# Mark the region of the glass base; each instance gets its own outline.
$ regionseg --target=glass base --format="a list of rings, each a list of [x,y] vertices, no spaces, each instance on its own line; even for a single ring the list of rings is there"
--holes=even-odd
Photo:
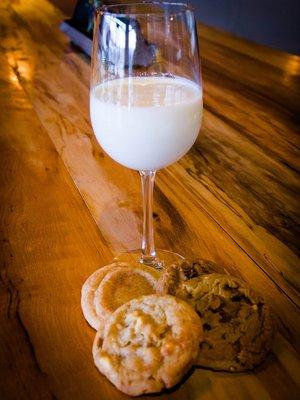
[[[166,266],[182,260],[185,258],[177,253],[166,250],[157,250],[155,259],[145,260],[141,259],[142,254],[140,249],[137,250],[134,250],[126,253],[122,253],[114,258],[114,261],[124,262],[128,262],[134,265],[138,266],[142,265],[146,265],[150,266],[159,270],[164,268]]]

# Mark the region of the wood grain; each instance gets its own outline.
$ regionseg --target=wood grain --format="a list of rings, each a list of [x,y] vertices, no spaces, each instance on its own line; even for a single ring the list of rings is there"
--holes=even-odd
[[[58,9],[46,0],[3,1],[0,5],[1,50],[0,67],[0,122],[1,248],[0,398],[9,399],[55,398],[62,399],[125,399],[94,369],[91,357],[91,346],[94,334],[82,318],[79,301],[81,285],[86,277],[99,266],[110,262],[113,253],[139,247],[141,228],[140,187],[137,173],[119,166],[106,156],[96,142],[90,126],[88,105],[89,85],[89,60],[69,44],[67,39],[57,28],[64,17]],[[281,334],[277,336],[274,353],[263,366],[252,373],[235,375],[204,370],[198,370],[178,388],[160,398],[189,399],[293,399],[299,395],[299,360],[295,349],[299,348],[300,321],[299,312],[299,250],[297,239],[299,233],[298,180],[299,160],[298,117],[300,105],[300,58],[249,43],[200,25],[200,43],[205,96],[204,124],[195,146],[181,161],[158,173],[155,195],[155,222],[158,247],[176,250],[187,255],[193,253],[222,263],[234,274],[240,276],[265,295],[277,314]]]

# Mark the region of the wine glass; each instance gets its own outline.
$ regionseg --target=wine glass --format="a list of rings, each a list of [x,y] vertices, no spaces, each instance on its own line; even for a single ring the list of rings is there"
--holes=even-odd
[[[139,171],[141,177],[143,201],[143,232],[141,249],[121,255],[116,259],[149,265],[158,268],[184,258],[175,252],[155,249],[153,226],[153,189],[156,171],[177,161],[190,149],[197,137],[201,126],[203,103],[196,23],[192,9],[186,3],[158,2],[144,2],[103,6],[96,11],[94,28],[90,98],[90,110],[92,126],[97,139],[105,152],[113,159],[125,167]]]

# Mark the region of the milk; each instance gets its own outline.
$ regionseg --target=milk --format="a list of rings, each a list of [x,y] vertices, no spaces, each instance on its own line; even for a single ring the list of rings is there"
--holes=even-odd
[[[195,141],[201,125],[202,113],[202,93],[199,86],[188,80],[182,78],[156,77],[133,77],[131,78],[117,79],[105,82],[97,86],[91,91],[90,102],[91,121],[97,139],[106,153],[117,162],[129,168],[142,171],[161,169],[181,158],[190,148]]]

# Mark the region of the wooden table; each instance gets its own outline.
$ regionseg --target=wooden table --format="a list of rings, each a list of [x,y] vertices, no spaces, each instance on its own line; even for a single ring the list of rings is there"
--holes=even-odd
[[[1,33],[0,76],[0,127],[1,246],[0,399],[126,399],[94,368],[91,353],[94,332],[85,321],[80,310],[80,290],[85,278],[100,266],[111,262],[114,253],[139,247],[141,232],[140,184],[138,174],[118,165],[105,155],[96,142],[90,125],[88,106],[90,61],[70,45],[68,39],[57,29],[64,15],[47,0],[2,0],[0,4]],[[299,167],[299,139],[297,135],[300,100],[300,58],[252,44],[200,25],[201,50],[203,67],[205,114],[201,133],[192,150],[181,161],[158,173],[155,195],[155,219],[157,247],[176,250],[186,255],[195,254],[222,264],[234,274],[240,276],[266,297],[276,312],[280,331],[276,339],[274,352],[263,365],[252,373],[232,374],[199,369],[174,392],[159,396],[163,399],[295,399],[299,394],[299,362],[297,356],[300,329],[299,292],[300,283],[297,235],[299,231],[299,182],[297,174]]]

